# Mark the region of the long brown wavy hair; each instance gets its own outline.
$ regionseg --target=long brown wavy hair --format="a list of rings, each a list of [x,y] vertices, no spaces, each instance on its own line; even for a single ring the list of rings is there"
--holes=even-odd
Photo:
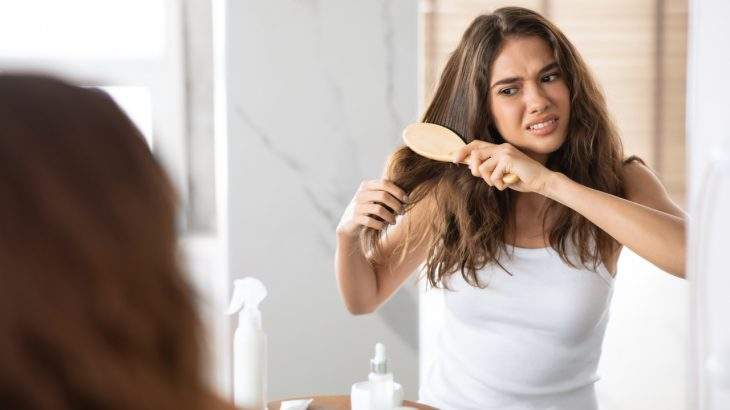
[[[567,140],[549,156],[545,167],[564,174],[580,184],[615,195],[623,196],[621,172],[623,151],[617,131],[610,118],[603,95],[585,63],[575,48],[558,28],[538,13],[525,8],[505,7],[476,18],[467,29],[444,69],[432,100],[421,121],[442,125],[456,132],[467,143],[476,139],[497,144],[506,142],[497,131],[490,109],[488,91],[492,65],[507,38],[536,36],[550,45],[570,92],[570,117]],[[414,222],[419,234],[416,239],[430,241],[425,274],[434,288],[444,284],[443,279],[458,271],[470,285],[482,287],[475,273],[491,262],[499,263],[499,255],[508,251],[505,241],[509,229],[514,229],[514,207],[516,191],[508,189],[500,191],[472,175],[466,167],[434,161],[420,156],[404,145],[389,157],[385,176],[406,191],[409,196],[406,213],[428,196],[430,220]],[[582,265],[593,270],[619,246],[615,240],[580,214],[554,201],[550,201],[543,215],[543,230],[549,233],[549,245],[571,266]],[[364,232],[363,245],[372,252],[374,264],[382,260],[381,237],[387,232],[368,229]],[[569,258],[568,251],[571,242],[576,248],[580,260]],[[555,216],[554,223],[547,227],[545,217],[549,214]],[[410,248],[407,242],[401,245],[401,256]]]
[[[182,277],[176,258],[175,221],[175,196],[169,180],[152,155],[139,131],[105,92],[78,87],[46,76],[0,75],[0,289],[0,409],[201,409],[209,396],[204,385],[201,363],[201,324],[196,310],[193,293]]]

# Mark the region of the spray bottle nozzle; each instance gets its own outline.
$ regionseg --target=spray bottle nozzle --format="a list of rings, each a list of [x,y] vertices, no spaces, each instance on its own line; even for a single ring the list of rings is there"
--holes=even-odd
[[[239,326],[244,323],[246,317],[250,324],[257,328],[261,329],[261,315],[258,307],[260,303],[267,295],[267,290],[260,280],[251,277],[247,277],[243,279],[238,279],[234,281],[234,289],[232,299],[226,314],[234,314],[240,311],[239,322]]]

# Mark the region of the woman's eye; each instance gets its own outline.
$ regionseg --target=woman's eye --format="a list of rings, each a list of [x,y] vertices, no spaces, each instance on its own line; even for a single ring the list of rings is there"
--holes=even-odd
[[[505,95],[509,95],[507,96],[513,95],[517,93],[517,88],[507,88],[499,91],[499,93]]]
[[[546,82],[551,82],[556,80],[559,76],[559,74],[555,73],[551,74],[550,74],[543,77],[543,81]]]

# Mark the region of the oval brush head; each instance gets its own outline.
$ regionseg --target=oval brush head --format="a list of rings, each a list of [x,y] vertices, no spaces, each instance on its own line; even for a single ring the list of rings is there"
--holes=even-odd
[[[414,123],[407,126],[403,132],[403,140],[408,147],[419,155],[438,161],[447,162],[451,162],[454,153],[467,144],[461,139],[457,134],[445,127],[436,124],[426,123]],[[503,182],[507,184],[512,184],[520,180],[515,174],[506,174],[503,178]]]

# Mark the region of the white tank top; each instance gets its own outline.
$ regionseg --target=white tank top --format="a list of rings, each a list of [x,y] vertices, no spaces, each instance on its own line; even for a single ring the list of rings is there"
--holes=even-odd
[[[444,322],[435,345],[435,356],[419,391],[419,402],[444,410],[489,409],[512,410],[598,410],[593,384],[600,378],[596,374],[613,291],[613,278],[602,263],[595,272],[582,267],[572,268],[551,248],[528,249],[507,246],[512,255],[500,257],[500,262],[513,276],[509,275],[493,262],[477,273],[481,284],[488,287],[481,289],[467,284],[458,271],[447,282],[453,291],[444,290],[445,313]],[[576,257],[571,248],[571,261]]]

